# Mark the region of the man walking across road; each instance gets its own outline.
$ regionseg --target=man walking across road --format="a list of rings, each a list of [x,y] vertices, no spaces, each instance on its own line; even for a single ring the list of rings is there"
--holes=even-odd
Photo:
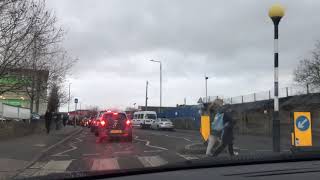
[[[213,156],[217,156],[219,154],[228,146],[228,151],[230,155],[230,156],[234,156],[233,143],[233,138],[234,140],[233,133],[233,128],[234,124],[233,120],[231,116],[231,108],[229,107],[225,107],[225,109],[223,117],[223,128],[221,136],[222,142],[213,154]]]
[[[222,139],[220,139],[223,126],[223,114],[220,109],[216,112],[216,114],[213,121],[211,123],[211,132],[208,138],[208,144],[206,152],[207,157],[208,156],[212,156],[212,152],[213,148],[217,146],[221,140]]]

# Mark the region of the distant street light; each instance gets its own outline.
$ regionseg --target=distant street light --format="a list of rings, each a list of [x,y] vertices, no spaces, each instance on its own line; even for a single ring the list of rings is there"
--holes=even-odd
[[[159,113],[161,113],[162,105],[162,62],[161,61],[151,60],[149,61],[153,62],[161,64],[160,65],[160,102]]]
[[[276,152],[280,152],[280,128],[279,109],[279,105],[278,92],[279,88],[278,77],[278,64],[279,66],[278,59],[279,55],[278,46],[278,29],[279,23],[282,17],[284,16],[285,12],[283,7],[279,4],[274,4],[269,10],[269,16],[272,20],[274,24],[274,104],[273,125],[273,133],[272,131],[273,137],[273,151]]]

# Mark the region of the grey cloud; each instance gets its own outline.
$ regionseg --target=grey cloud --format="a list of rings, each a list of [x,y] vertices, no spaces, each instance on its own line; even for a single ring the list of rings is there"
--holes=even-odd
[[[238,1],[218,1],[204,0],[200,1],[178,0],[169,0],[103,1],[55,0],[48,3],[56,12],[60,20],[69,31],[65,41],[65,45],[73,55],[78,56],[80,60],[74,74],[89,74],[94,70],[101,76],[120,76],[128,81],[138,78],[142,83],[147,79],[158,80],[158,66],[148,62],[148,58],[162,60],[164,64],[164,79],[168,81],[174,79],[184,81],[197,77],[201,80],[205,73],[221,79],[232,79],[239,82],[240,86],[248,81],[252,82],[252,86],[243,86],[241,92],[245,92],[254,89],[262,89],[271,86],[273,70],[273,25],[268,16],[268,9],[275,1],[260,0]],[[303,1],[284,0],[279,2],[286,7],[286,14],[280,25],[280,76],[286,83],[290,82],[291,74],[299,59],[312,49],[315,40],[320,39],[320,26],[318,22],[320,2],[315,0]],[[257,77],[265,79],[266,83],[260,83]],[[195,94],[199,91],[190,91],[190,94]],[[177,95],[177,89],[171,96]],[[235,82],[228,81],[230,86]]]

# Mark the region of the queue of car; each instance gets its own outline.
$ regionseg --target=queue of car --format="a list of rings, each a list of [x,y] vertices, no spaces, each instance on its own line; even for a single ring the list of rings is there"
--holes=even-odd
[[[141,111],[133,113],[133,120],[129,119],[125,112],[119,111],[113,111],[110,110],[106,111],[100,111],[96,117],[86,118],[84,126],[88,127],[93,134],[97,137],[99,142],[108,139],[108,140],[115,139],[122,139],[132,143],[133,132],[132,131],[133,127],[136,127],[144,129],[148,128],[154,130],[174,130],[174,126],[171,120],[167,118],[158,118],[156,111]]]
[[[157,113],[154,111],[138,111],[140,112],[135,112],[133,116],[133,121],[132,119],[133,126],[143,128],[148,128],[158,130],[173,130],[174,128],[174,126],[171,120],[167,118],[159,118],[157,117]]]

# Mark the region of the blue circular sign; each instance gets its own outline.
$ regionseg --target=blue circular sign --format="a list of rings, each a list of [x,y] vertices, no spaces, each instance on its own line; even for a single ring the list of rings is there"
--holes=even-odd
[[[310,127],[310,120],[305,116],[299,116],[296,120],[296,127],[301,131],[305,131],[309,129]]]

